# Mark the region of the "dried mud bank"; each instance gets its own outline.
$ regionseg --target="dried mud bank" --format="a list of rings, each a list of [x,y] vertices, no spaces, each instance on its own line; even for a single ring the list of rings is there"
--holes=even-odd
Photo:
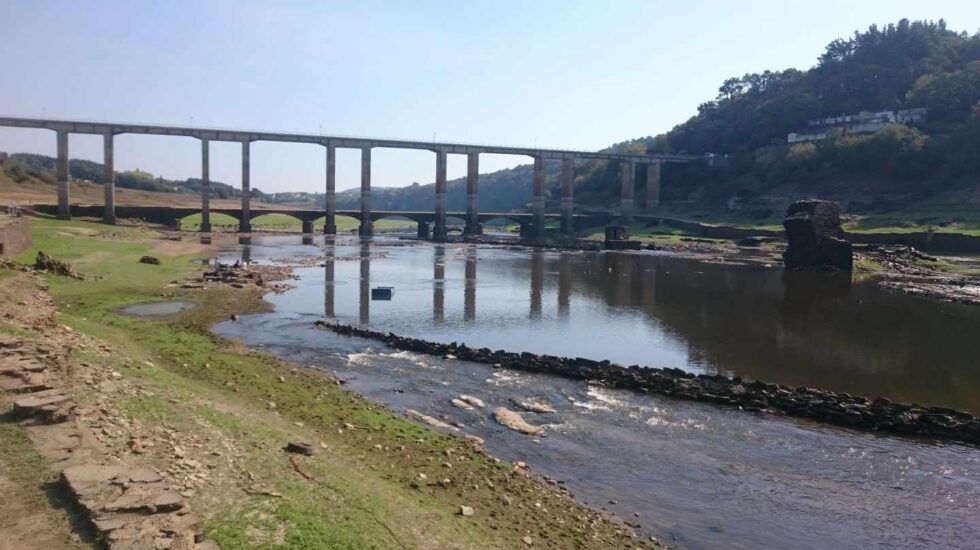
[[[487,348],[471,348],[461,344],[444,344],[363,329],[354,326],[315,321],[316,326],[344,335],[380,341],[396,349],[490,364],[496,366],[586,380],[612,387],[657,393],[673,397],[738,407],[742,410],[787,415],[811,419],[850,428],[976,444],[980,444],[980,419],[969,413],[942,407],[926,407],[913,404],[895,403],[883,397],[870,399],[837,392],[801,387],[797,388],[775,384],[714,375],[698,375],[675,369],[646,368],[634,365],[626,367],[603,361],[491,350]]]

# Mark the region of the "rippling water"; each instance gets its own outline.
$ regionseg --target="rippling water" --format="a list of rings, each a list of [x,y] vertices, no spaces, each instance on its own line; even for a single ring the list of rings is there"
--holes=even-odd
[[[643,524],[644,530],[686,548],[975,547],[980,537],[980,449],[880,436],[660,397],[594,387],[584,382],[416,355],[314,329],[311,322],[325,316],[423,338],[518,351],[532,351],[740,375],[977,410],[980,384],[971,338],[980,333],[980,310],[883,292],[872,285],[825,278],[784,279],[779,271],[757,267],[712,265],[650,254],[545,252],[469,246],[400,245],[396,240],[365,247],[355,242],[301,247],[285,236],[245,250],[254,260],[304,255],[335,257],[323,267],[300,269],[296,289],[270,298],[277,311],[219,325],[215,330],[297,361],[318,366],[349,380],[347,387],[400,410],[411,408],[446,418],[487,439],[487,449],[501,457],[528,462],[535,469],[564,481],[581,499]],[[478,395],[492,407],[530,396],[553,404],[557,414],[526,415],[530,421],[546,425],[546,437],[534,439],[500,428],[485,412],[460,411],[448,403],[459,394]],[[396,288],[392,301],[371,301],[369,290],[376,285]]]

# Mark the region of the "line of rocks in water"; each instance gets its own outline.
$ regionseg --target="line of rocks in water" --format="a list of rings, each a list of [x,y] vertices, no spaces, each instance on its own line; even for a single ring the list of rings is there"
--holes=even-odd
[[[794,387],[719,375],[695,374],[672,368],[626,367],[606,361],[512,352],[469,347],[464,344],[444,344],[365,329],[350,325],[330,323],[315,321],[316,326],[344,335],[380,341],[393,348],[412,352],[484,363],[507,368],[562,376],[591,381],[609,387],[651,392],[688,400],[695,400],[737,407],[741,410],[796,416],[852,428],[980,444],[980,419],[969,413],[942,407],[929,407],[894,402],[884,397],[870,399],[849,394],[803,387]]]

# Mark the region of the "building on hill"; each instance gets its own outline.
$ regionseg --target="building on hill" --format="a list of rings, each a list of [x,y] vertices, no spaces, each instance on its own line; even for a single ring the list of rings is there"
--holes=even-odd
[[[826,138],[829,131],[833,129],[840,129],[845,134],[868,134],[878,132],[889,124],[896,123],[906,124],[919,122],[928,110],[924,108],[914,108],[905,110],[872,112],[863,111],[855,115],[848,115],[819,119],[808,121],[806,129],[788,134],[786,143],[791,144],[818,141]]]

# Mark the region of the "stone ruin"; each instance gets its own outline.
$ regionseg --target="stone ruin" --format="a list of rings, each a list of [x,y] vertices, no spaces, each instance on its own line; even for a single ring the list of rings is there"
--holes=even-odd
[[[844,239],[844,234],[840,220],[840,206],[837,202],[813,199],[803,199],[790,205],[783,223],[789,245],[783,254],[784,263],[786,271],[852,271],[853,266],[852,247],[850,242]]]

